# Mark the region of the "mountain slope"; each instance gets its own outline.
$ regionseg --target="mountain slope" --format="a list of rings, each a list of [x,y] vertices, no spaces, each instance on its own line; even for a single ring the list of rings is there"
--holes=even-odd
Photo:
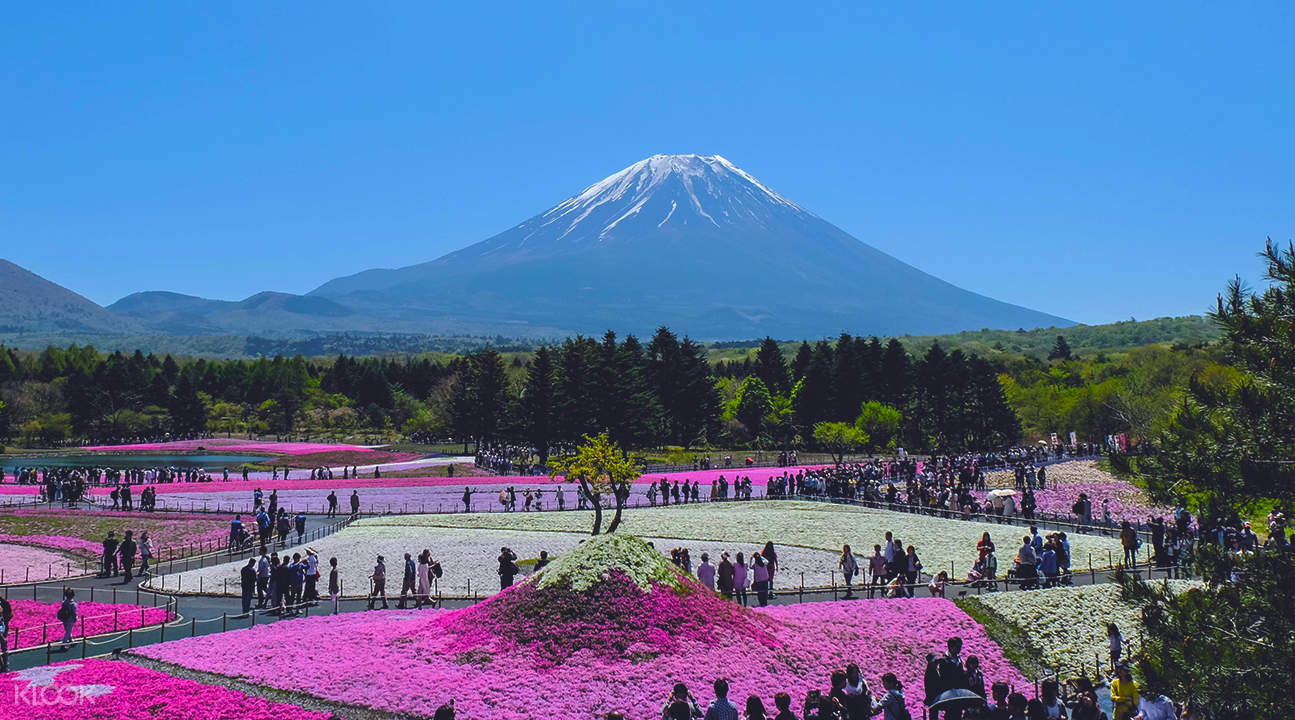
[[[309,295],[329,298],[365,314],[408,318],[422,315],[430,324],[451,316],[460,324],[479,324],[503,333],[526,334],[539,327],[594,334],[607,328],[644,333],[663,324],[698,337],[716,339],[760,336],[800,337],[849,332],[882,334],[951,332],[964,329],[1066,326],[1070,321],[968,292],[920,271],[860,241],[780,195],[720,156],[659,155],[640,161],[510,230],[431,262],[393,270],[371,270],[325,283]]]
[[[368,330],[375,324],[372,317],[359,316],[352,310],[327,298],[304,296],[272,292],[262,292],[240,301],[220,301],[169,292],[151,291],[131,294],[106,308],[114,313],[132,319],[147,329],[172,334],[240,334],[255,333],[279,336],[327,331]]]
[[[0,333],[120,333],[137,331],[137,325],[130,320],[116,316],[90,300],[6,260],[0,259]]]

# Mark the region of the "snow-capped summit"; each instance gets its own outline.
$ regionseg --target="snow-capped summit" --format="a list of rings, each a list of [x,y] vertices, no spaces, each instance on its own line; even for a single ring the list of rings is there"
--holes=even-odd
[[[523,225],[528,231],[524,242],[551,228],[560,230],[556,238],[575,242],[606,239],[610,235],[625,236],[639,232],[639,226],[650,224],[661,227],[668,225],[708,224],[718,227],[753,222],[765,225],[771,212],[804,212],[799,206],[775,192],[721,156],[658,154],[637,162],[587,187],[583,191]]]
[[[662,324],[702,338],[805,337],[840,333],[934,333],[986,327],[1011,328],[1069,324],[1065,320],[1001,302],[957,288],[877,250],[802,208],[720,155],[651,155],[593,184],[555,206],[498,235],[427,263],[394,270],[371,270],[331,281],[311,293],[373,313],[397,313],[402,320],[427,318],[451,329],[509,335],[619,331],[649,332]]]

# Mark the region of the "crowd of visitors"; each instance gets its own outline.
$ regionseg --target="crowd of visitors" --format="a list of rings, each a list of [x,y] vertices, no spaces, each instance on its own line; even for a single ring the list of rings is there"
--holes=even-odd
[[[963,644],[959,636],[948,639],[944,652],[927,654],[921,694],[927,717],[933,720],[1042,720],[1068,718],[1075,720],[1108,720],[1091,680],[1080,678],[1063,686],[1054,679],[1045,680],[1036,688],[1014,688],[1006,682],[986,678],[975,655],[962,656]],[[882,674],[880,688],[870,687],[857,662],[829,674],[827,689],[809,689],[802,702],[795,702],[789,693],[779,692],[769,699],[749,694],[740,705],[731,696],[734,683],[727,678],[716,678],[711,685],[713,700],[703,705],[683,682],[676,682],[659,710],[660,720],[867,720],[876,716],[886,720],[913,720],[907,705],[906,688],[893,672]],[[1114,704],[1114,720],[1177,720],[1183,711],[1160,692],[1139,692],[1126,664],[1120,664],[1111,683],[1111,698]],[[625,720],[636,716],[631,712],[614,710],[601,715],[602,720]],[[454,718],[451,702],[449,714],[435,717]],[[1037,689],[1037,695],[1029,699],[1027,692]]]

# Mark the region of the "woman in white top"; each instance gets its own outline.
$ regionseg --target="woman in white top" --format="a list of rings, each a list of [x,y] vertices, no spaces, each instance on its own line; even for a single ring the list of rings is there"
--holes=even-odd
[[[736,557],[736,562],[734,568],[734,589],[735,595],[740,604],[745,606],[747,601],[748,575],[748,567],[745,561],[743,553],[739,552]]]
[[[426,549],[419,555],[417,572],[418,574],[418,587],[416,601],[416,609],[420,608],[430,595],[431,582],[430,577],[430,550]]]
[[[853,554],[849,545],[845,544],[843,546],[838,565],[841,570],[846,588],[845,599],[853,599],[852,582],[853,577],[858,574],[858,564]]]

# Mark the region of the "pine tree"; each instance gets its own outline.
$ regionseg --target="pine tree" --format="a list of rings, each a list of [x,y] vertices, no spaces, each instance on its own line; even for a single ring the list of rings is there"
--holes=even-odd
[[[770,394],[787,397],[790,391],[790,382],[788,366],[776,341],[767,336],[763,341],[757,352],[754,367],[754,372],[764,383]]]
[[[804,434],[808,435],[814,425],[819,422],[830,420],[834,410],[832,401],[834,360],[831,346],[825,341],[819,341],[814,346],[810,362],[793,401],[793,407],[797,425],[801,427]]]
[[[764,418],[774,410],[769,391],[762,379],[757,376],[752,376],[745,379],[739,389],[737,396],[736,419],[744,425],[753,440],[760,436],[764,428]]]
[[[1058,335],[1054,345],[1048,356],[1048,360],[1067,360],[1071,359],[1071,350],[1064,335]]]
[[[797,351],[791,367],[793,384],[803,379],[807,373],[812,360],[813,354],[811,347],[807,341],[802,341]]]
[[[1210,516],[1233,522],[1242,513],[1273,504],[1289,513],[1295,506],[1295,247],[1275,249],[1270,240],[1263,254],[1271,286],[1261,295],[1248,294],[1237,279],[1219,299],[1212,318],[1224,329],[1223,349],[1246,377],[1227,388],[1194,381],[1167,429],[1152,444],[1155,450],[1142,466],[1151,491],[1164,500],[1189,496],[1204,528],[1213,526]],[[1143,647],[1136,657],[1146,684],[1188,705],[1196,716],[1223,720],[1295,716],[1295,697],[1289,690],[1289,668],[1295,667],[1295,614],[1291,610],[1291,592],[1295,585],[1295,555],[1283,541],[1242,556],[1210,544],[1203,532],[1195,563],[1206,585],[1177,596],[1131,577],[1121,578],[1127,595],[1147,605],[1143,612]],[[1268,532],[1286,534],[1287,528],[1271,527]]]
[[[556,428],[554,387],[555,379],[555,370],[550,349],[542,344],[536,351],[527,370],[527,377],[520,400],[520,408],[522,416],[522,430],[525,441],[536,449],[541,465],[546,464]]]

